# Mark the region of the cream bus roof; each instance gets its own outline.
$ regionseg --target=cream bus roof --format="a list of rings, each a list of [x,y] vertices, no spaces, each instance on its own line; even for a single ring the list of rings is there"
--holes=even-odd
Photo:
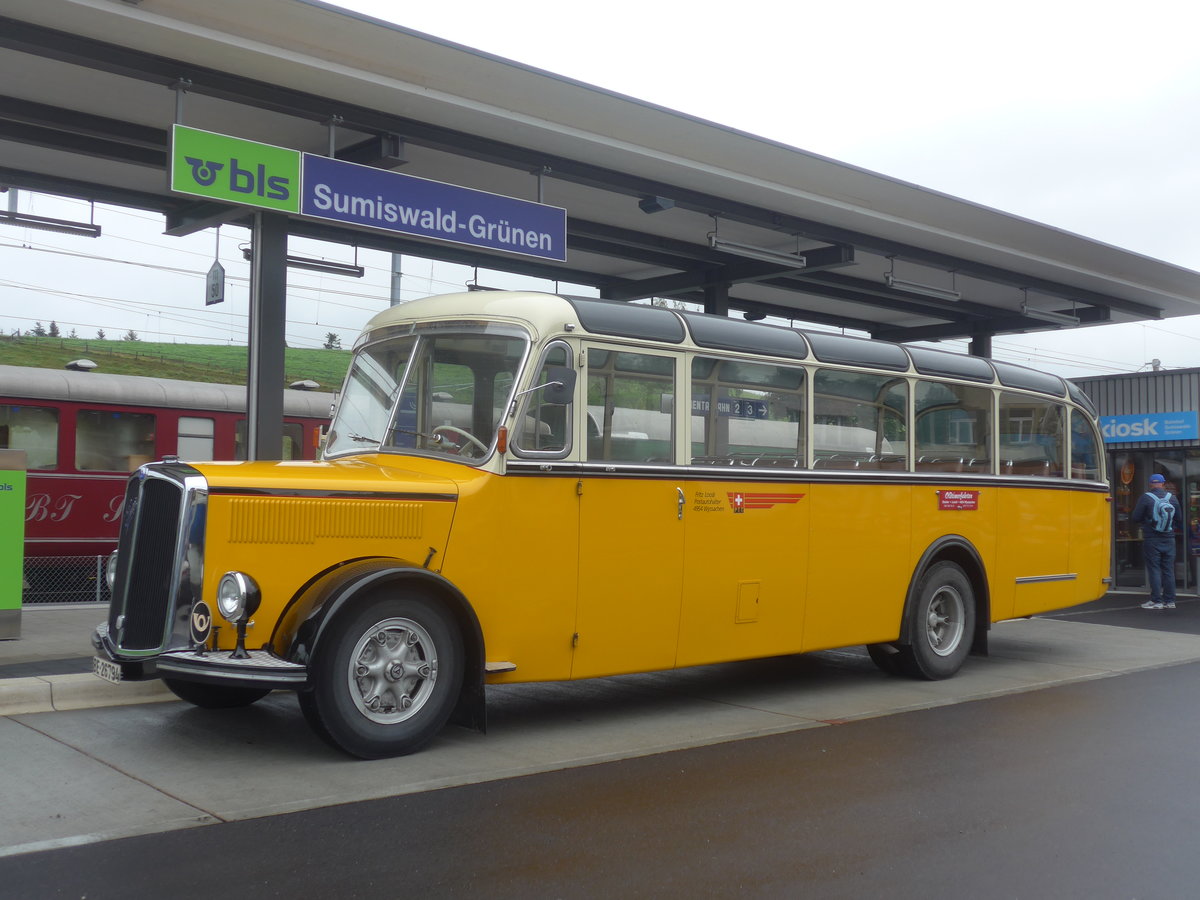
[[[737,352],[905,374],[915,370],[919,374],[1031,391],[1061,398],[1069,396],[1090,410],[1091,406],[1084,393],[1057,376],[1013,364],[934,349],[825,332],[813,332],[762,323],[633,303],[530,292],[471,291],[409,301],[378,314],[369,322],[361,340],[370,338],[373,332],[396,325],[433,321],[482,319],[515,323],[529,329],[536,341],[565,331],[633,338],[670,345]]]

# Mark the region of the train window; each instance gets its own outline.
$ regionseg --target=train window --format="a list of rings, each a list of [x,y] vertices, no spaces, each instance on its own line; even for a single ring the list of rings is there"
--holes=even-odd
[[[178,424],[177,454],[181,459],[196,461],[209,461],[214,459],[214,448],[215,426],[214,420],[210,418],[180,416]]]
[[[58,410],[31,406],[0,406],[0,449],[24,450],[27,455],[27,466],[31,471],[57,468],[57,447],[59,423]]]
[[[284,422],[283,427],[283,442],[281,460],[305,459],[303,440],[303,426],[298,423]],[[238,419],[235,428],[235,451],[234,460],[243,461],[247,460],[246,445],[246,419]]]
[[[101,410],[80,410],[76,417],[76,468],[81,471],[99,471],[130,472],[154,458],[156,417],[152,414],[132,413]]]

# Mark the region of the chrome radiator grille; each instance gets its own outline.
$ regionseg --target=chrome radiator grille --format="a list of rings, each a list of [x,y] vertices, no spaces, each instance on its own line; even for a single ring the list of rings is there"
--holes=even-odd
[[[118,547],[118,562],[108,629],[119,651],[134,654],[160,652],[172,644],[171,636],[182,608],[185,620],[193,598],[193,578],[198,583],[200,573],[191,571],[189,556],[199,561],[198,546],[192,536],[203,532],[206,491],[189,487],[189,474],[204,483],[196,471],[180,464],[151,464],[132,476],[126,491]]]

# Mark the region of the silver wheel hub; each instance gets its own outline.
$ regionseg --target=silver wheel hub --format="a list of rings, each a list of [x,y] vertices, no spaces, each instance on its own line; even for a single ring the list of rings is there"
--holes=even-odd
[[[351,653],[347,674],[347,684],[351,700],[362,715],[377,724],[393,724],[404,721],[417,713],[429,699],[436,681],[438,664],[437,649],[430,635],[419,623],[407,618],[395,617],[378,622],[363,633]]]
[[[965,603],[959,591],[949,585],[943,585],[935,592],[928,605],[926,621],[928,643],[932,651],[939,656],[950,656],[959,646],[963,638],[965,623]]]

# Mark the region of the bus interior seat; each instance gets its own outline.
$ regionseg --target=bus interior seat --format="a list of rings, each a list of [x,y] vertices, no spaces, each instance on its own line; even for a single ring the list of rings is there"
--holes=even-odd
[[[917,471],[950,472],[963,472],[965,462],[962,457],[920,457],[917,462]]]

